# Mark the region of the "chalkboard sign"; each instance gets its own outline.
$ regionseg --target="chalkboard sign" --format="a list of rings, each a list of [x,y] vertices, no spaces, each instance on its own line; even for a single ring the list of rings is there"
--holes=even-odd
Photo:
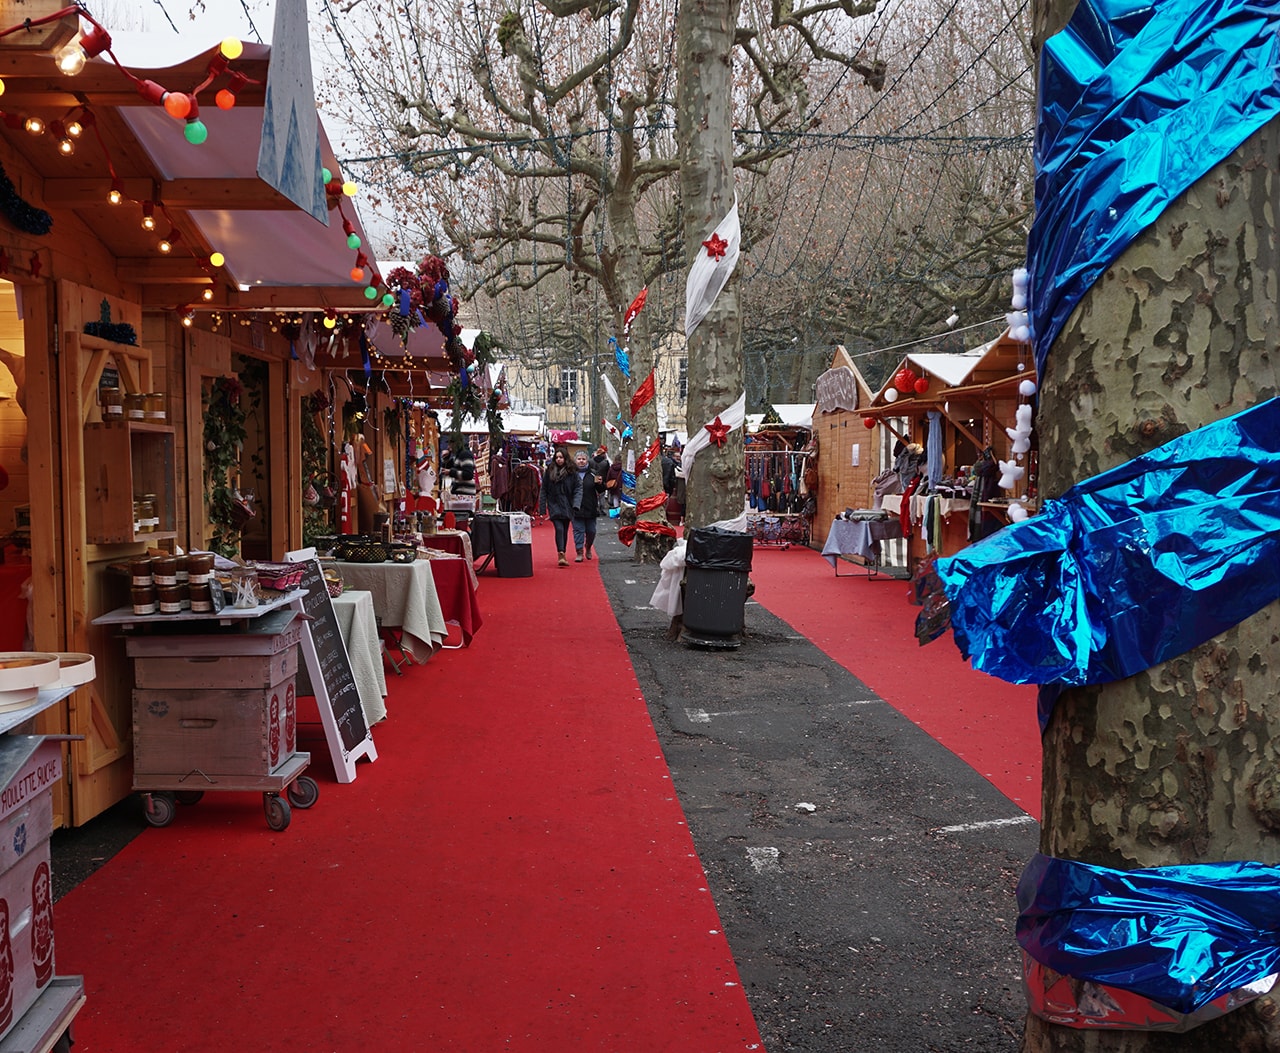
[[[377,759],[345,645],[342,638],[326,583],[318,559],[307,560],[299,587],[304,594],[293,604],[307,616],[301,645],[339,782],[349,782],[355,779],[355,760],[359,755]]]

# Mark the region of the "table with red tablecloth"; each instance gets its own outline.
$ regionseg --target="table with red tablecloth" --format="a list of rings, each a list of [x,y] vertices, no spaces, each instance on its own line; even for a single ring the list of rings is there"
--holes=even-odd
[[[462,639],[462,646],[469,646],[472,638],[483,622],[476,596],[475,576],[469,561],[459,556],[437,555],[425,560],[430,566],[442,614],[446,622],[458,626]]]
[[[460,556],[469,561],[473,561],[472,548],[470,535],[466,531],[458,530],[438,530],[434,533],[424,534],[421,541],[421,547],[443,551]]]

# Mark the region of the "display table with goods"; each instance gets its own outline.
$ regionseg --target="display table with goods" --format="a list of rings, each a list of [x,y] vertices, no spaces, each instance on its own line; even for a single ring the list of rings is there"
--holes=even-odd
[[[852,556],[862,560],[867,567],[869,575],[877,572],[880,564],[880,545],[882,541],[904,537],[900,519],[881,509],[848,510],[835,518],[821,553],[840,577],[839,564],[841,556]]]
[[[345,590],[338,595],[331,597],[331,603],[349,660],[367,725],[370,726],[386,718],[387,712],[384,699],[387,694],[386,679],[382,661],[377,623],[371,594],[365,591]],[[303,665],[298,672],[298,695],[314,694],[308,670]]]
[[[461,556],[469,562],[474,562],[474,557],[471,536],[466,530],[437,530],[433,533],[423,533],[417,546],[421,549],[427,549],[445,552],[451,554]]]
[[[289,826],[293,807],[310,808],[319,796],[316,782],[303,774],[311,755],[296,749],[296,675],[303,624],[290,605],[302,594],[290,591],[252,606],[228,606],[216,611],[137,616],[131,606],[95,618],[94,624],[119,626],[126,631],[126,652],[133,661],[133,789],[143,794],[147,822],[162,828],[174,819],[177,803],[194,804],[207,791],[261,791],[268,826],[277,831]]]
[[[373,563],[335,562],[346,588],[370,592],[379,630],[385,640],[390,637],[389,646],[400,648],[416,662],[425,662],[442,646],[449,632],[440,604],[429,561],[415,559],[406,563],[391,561]]]
[[[483,623],[477,599],[477,586],[475,573],[471,563],[462,557],[436,553],[419,556],[430,568],[439,603],[446,624],[457,627],[461,638],[460,643],[444,643],[444,647],[450,649],[469,646],[472,639]]]
[[[531,523],[529,516],[523,513],[482,513],[473,517],[471,524],[472,549],[475,560],[483,560],[476,569],[482,573],[492,561],[499,577],[528,577],[533,575]]]
[[[16,1053],[71,1048],[71,1023],[85,1001],[84,976],[54,976],[54,936],[50,838],[53,830],[52,789],[62,774],[62,736],[0,734],[0,1053]],[[24,652],[0,653],[0,732],[6,732],[60,702],[96,676],[92,655]]]
[[[786,550],[791,544],[808,545],[810,538],[810,529],[811,517],[802,513],[764,512],[747,512],[747,531],[752,534],[755,544],[762,546],[777,546]]]

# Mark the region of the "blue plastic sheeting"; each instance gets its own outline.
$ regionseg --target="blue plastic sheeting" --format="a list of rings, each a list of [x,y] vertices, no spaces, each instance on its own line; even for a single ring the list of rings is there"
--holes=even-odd
[[[1205,426],[1085,482],[1046,502],[1038,515],[1007,527],[935,565],[950,604],[950,621],[957,645],[976,668],[1010,682],[1078,686],[1122,679],[1182,653],[1232,627],[1280,597],[1280,397]]]
[[[1121,252],[1195,181],[1280,112],[1280,89],[1275,72],[1280,56],[1280,3],[1218,0],[1082,0],[1066,28],[1046,41],[1041,62],[1036,157],[1035,216],[1028,243],[1031,312],[1037,373],[1042,377],[1049,349],[1084,294]]]
[[[1220,996],[1280,971],[1280,869],[1251,862],[1227,862],[1121,871],[1036,854],[1028,864],[1018,885],[1017,941],[1031,957],[1059,973],[1131,991],[1178,1012],[1190,1013]]]

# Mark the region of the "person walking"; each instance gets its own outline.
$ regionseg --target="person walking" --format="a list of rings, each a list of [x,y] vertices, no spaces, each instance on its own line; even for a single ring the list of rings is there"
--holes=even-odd
[[[559,567],[567,566],[566,551],[569,530],[575,509],[581,502],[581,481],[564,450],[557,448],[544,473],[540,492],[539,511],[548,515],[553,524]]]
[[[599,514],[599,494],[604,491],[604,482],[590,466],[585,450],[575,454],[575,466],[579,484],[578,498],[575,504],[572,524],[575,544],[575,562],[592,559],[592,551],[597,531],[597,518]]]

